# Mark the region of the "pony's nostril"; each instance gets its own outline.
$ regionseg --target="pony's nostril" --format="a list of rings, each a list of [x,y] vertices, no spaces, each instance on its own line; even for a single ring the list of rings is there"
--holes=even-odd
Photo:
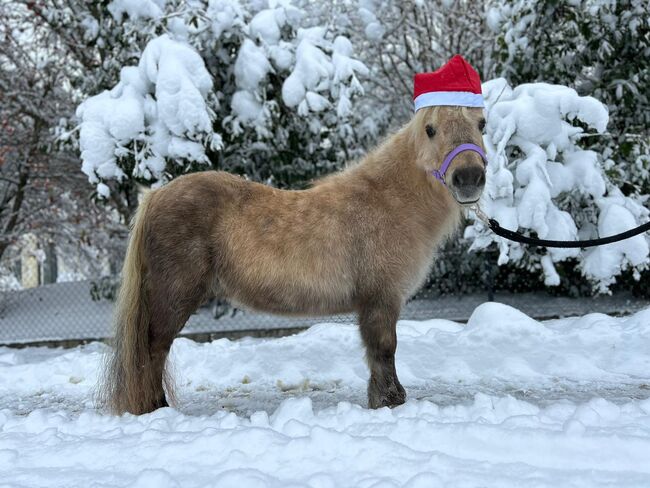
[[[452,179],[452,184],[457,187],[464,186],[464,182],[463,184],[464,178],[460,175],[462,175],[462,171],[458,171],[454,172]]]
[[[477,186],[484,186],[486,182],[485,173],[484,171],[481,171],[479,177],[477,184]]]

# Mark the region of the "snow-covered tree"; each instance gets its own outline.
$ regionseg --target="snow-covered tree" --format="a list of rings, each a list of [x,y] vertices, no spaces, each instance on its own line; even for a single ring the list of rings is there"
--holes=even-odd
[[[650,212],[635,199],[626,196],[610,182],[605,174],[602,155],[582,148],[578,142],[588,133],[579,125],[604,133],[609,116],[605,106],[592,97],[580,97],[572,88],[541,83],[524,84],[512,89],[504,78],[484,83],[483,88],[488,114],[485,141],[489,159],[487,185],[483,202],[485,211],[507,228],[525,230],[542,238],[556,240],[588,239],[623,232],[649,219]],[[499,247],[499,263],[515,262],[529,269],[542,269],[546,285],[558,285],[561,280],[553,264],[575,258],[586,277],[599,285],[601,291],[605,291],[626,268],[633,268],[637,274],[648,267],[650,239],[643,235],[621,242],[588,250],[549,248],[547,254],[531,253],[529,248],[497,237],[479,221],[464,234],[473,241],[473,249],[485,248],[494,241]]]
[[[159,185],[180,174],[199,169],[212,168],[223,169],[284,187],[304,185],[316,176],[331,171],[359,154],[359,134],[352,122],[352,100],[363,92],[359,78],[367,72],[363,63],[355,59],[350,41],[325,26],[314,25],[307,13],[290,2],[247,3],[230,0],[212,0],[208,2],[166,3],[164,9],[149,9],[147,22],[155,22],[164,33],[152,35],[135,64],[123,68],[113,88],[87,99],[78,109],[83,170],[103,197],[137,183]],[[130,2],[110,2],[108,8],[118,21],[125,22],[120,15]]]

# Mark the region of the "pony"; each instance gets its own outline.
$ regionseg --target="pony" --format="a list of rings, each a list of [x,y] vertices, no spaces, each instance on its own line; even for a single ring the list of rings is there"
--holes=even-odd
[[[247,309],[296,316],[356,313],[370,374],[367,390],[369,408],[404,404],[406,395],[395,370],[396,325],[402,305],[419,289],[429,272],[438,246],[460,225],[464,207],[479,200],[485,184],[485,160],[478,151],[464,151],[453,158],[444,178],[432,175],[455,147],[470,143],[483,149],[482,132],[485,122],[482,108],[439,106],[418,110],[409,122],[355,164],[320,180],[305,190],[281,190],[220,171],[207,171],[180,176],[161,188],[145,192],[132,222],[114,318],[115,334],[100,390],[100,402],[115,414],[143,414],[165,406],[175,398],[165,365],[173,341],[195,309],[214,296]]]

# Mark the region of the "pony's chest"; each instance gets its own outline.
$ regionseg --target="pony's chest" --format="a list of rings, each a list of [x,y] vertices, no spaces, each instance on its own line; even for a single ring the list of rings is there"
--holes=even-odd
[[[403,264],[405,272],[403,278],[402,289],[406,298],[412,296],[424,283],[429,276],[440,247],[453,232],[457,225],[458,220],[451,218],[447,221],[443,222],[439,222],[436,228],[426,229],[419,234],[411,236],[411,242],[408,251],[403,257]]]
[[[436,252],[438,245],[432,242],[427,248],[420,249],[416,252],[412,253],[411,259],[405,263],[405,269],[406,271],[402,288],[406,299],[413,295],[421,287],[428,277],[435,258]]]

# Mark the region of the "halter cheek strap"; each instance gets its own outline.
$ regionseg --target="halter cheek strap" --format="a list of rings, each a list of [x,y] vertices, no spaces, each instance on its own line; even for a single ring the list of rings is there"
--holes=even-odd
[[[486,166],[488,164],[487,157],[482,148],[475,144],[471,143],[466,143],[458,146],[449,153],[445,158],[440,168],[432,170],[431,174],[443,184],[446,186],[445,175],[451,163],[456,156],[465,151],[472,151],[478,153]]]

